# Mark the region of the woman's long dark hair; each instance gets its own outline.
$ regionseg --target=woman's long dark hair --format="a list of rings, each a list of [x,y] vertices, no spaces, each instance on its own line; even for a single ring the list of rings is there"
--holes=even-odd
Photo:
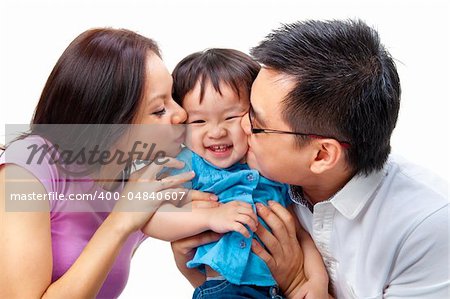
[[[88,30],[77,37],[68,47],[59,59],[51,73],[43,90],[31,124],[130,124],[135,114],[143,91],[145,79],[146,58],[150,50],[160,56],[159,48],[154,41],[129,30],[102,28]]]
[[[72,41],[57,62],[46,83],[32,119],[30,131],[22,136],[39,135],[53,143],[57,141],[59,148],[71,149],[75,143],[77,147],[92,148],[93,142],[100,144],[101,148],[109,148],[123,134],[124,126],[97,126],[103,128],[96,131],[91,129],[100,124],[130,124],[135,116],[142,98],[145,85],[147,56],[152,52],[160,57],[160,52],[156,43],[150,39],[128,30],[122,29],[100,28],[85,31]],[[93,126],[63,126],[59,130],[56,125],[68,125],[89,124]],[[49,124],[53,126],[40,126]]]

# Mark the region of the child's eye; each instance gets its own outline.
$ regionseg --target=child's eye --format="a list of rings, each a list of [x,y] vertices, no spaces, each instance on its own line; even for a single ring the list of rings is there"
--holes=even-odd
[[[243,117],[239,115],[235,116],[231,116],[226,118],[226,120],[230,120],[238,118],[239,118]]]
[[[203,120],[195,120],[188,123],[191,124],[201,124],[206,122]]]
[[[160,110],[153,113],[151,114],[154,115],[161,116],[165,114],[166,113],[166,109],[164,108]]]

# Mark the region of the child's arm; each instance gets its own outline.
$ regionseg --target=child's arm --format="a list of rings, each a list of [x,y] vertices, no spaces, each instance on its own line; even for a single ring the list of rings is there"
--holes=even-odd
[[[231,231],[235,231],[240,233],[246,237],[250,237],[248,230],[244,225],[248,225],[251,230],[255,232],[258,220],[250,204],[238,201],[232,201],[214,208],[198,208],[189,203],[182,207],[175,207],[170,204],[165,204],[160,207],[142,230],[145,234],[155,238],[171,242],[197,234],[208,230],[212,230],[218,233],[225,233]]]

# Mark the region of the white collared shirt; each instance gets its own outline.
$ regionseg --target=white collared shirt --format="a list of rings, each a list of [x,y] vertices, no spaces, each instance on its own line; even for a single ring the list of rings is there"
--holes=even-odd
[[[448,183],[419,167],[408,163],[398,157],[391,157],[382,170],[367,176],[355,176],[337,193],[330,200],[314,205],[313,212],[304,204],[296,204],[295,209],[301,224],[311,235],[322,256],[328,271],[336,298],[449,298],[449,216]]]

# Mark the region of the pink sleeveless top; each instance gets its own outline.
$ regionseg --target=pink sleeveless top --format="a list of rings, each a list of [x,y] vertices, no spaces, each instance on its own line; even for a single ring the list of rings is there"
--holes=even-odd
[[[49,200],[50,207],[51,234],[53,263],[52,282],[56,280],[66,272],[79,256],[93,235],[109,214],[110,206],[104,206],[103,212],[96,208],[89,212],[73,212],[69,210],[76,207],[73,201],[63,200]],[[48,194],[52,192],[66,196],[70,194],[85,194],[95,192],[99,194],[107,192],[93,182],[89,177],[84,177],[81,182],[73,183],[67,175],[58,170],[57,165],[49,163],[49,154],[45,156],[41,163],[36,163],[36,157],[31,163],[27,163],[30,150],[26,148],[33,144],[39,146],[50,143],[39,136],[29,136],[24,139],[13,142],[0,157],[0,165],[7,164],[15,164],[25,169],[31,173],[42,183]],[[96,298],[117,298],[123,290],[127,282],[132,254],[137,247],[146,237],[142,232],[138,231],[129,236],[116,259],[111,270]],[[120,192],[123,188],[123,184],[114,192]],[[106,204],[112,205],[113,201]]]

